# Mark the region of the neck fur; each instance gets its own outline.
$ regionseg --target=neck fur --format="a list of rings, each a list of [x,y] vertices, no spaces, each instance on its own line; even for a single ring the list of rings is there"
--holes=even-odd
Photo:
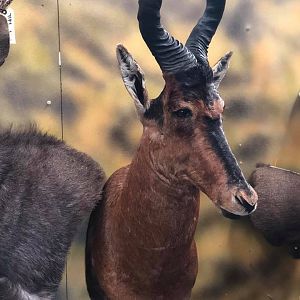
[[[155,159],[152,149],[144,142],[137,152],[129,168],[121,199],[122,211],[126,211],[126,218],[121,216],[123,226],[127,228],[127,232],[139,241],[139,247],[147,249],[160,250],[184,246],[188,246],[192,243],[197,222],[198,222],[199,202],[199,191],[193,186],[187,183],[180,182],[165,172],[165,168],[163,164],[159,164]]]

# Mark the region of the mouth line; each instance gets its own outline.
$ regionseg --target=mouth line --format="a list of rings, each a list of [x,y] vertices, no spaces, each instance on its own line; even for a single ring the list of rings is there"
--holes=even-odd
[[[221,211],[222,215],[228,219],[235,220],[237,220],[241,218],[247,216],[245,215],[238,215],[230,212],[222,208],[221,207]]]
[[[237,203],[241,205],[245,210],[248,214],[250,214],[254,212],[256,209],[257,205],[258,204],[252,205],[246,201],[243,197],[239,195],[235,195],[234,197]]]
[[[230,210],[229,209],[222,206],[220,207],[222,212],[225,217],[232,219],[237,219],[240,217],[244,217],[250,215],[256,210],[257,206],[257,204],[253,205],[249,204],[242,196],[236,195],[234,196],[232,196],[232,201],[237,205],[242,208],[242,210],[238,212]]]

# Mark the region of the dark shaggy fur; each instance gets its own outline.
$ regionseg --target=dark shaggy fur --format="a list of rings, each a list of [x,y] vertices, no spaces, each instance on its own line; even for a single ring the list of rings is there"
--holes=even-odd
[[[71,148],[62,142],[51,136],[42,134],[33,128],[29,130],[14,132],[10,130],[0,132],[0,300],[33,299],[53,299],[62,277],[66,256],[77,228],[81,222],[91,211],[95,205],[101,198],[101,192],[104,180],[104,174],[96,162],[86,155]]]

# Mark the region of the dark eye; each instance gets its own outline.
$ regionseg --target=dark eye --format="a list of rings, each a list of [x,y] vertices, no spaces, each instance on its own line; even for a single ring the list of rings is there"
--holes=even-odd
[[[180,118],[187,118],[192,117],[192,111],[189,109],[186,108],[182,109],[175,111],[172,113],[175,117]]]

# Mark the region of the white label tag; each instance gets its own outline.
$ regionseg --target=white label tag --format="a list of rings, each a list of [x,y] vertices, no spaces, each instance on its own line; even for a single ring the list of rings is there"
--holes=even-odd
[[[13,9],[9,8],[7,10],[7,14],[5,16],[7,20],[8,24],[9,31],[10,37],[10,44],[16,44],[16,40],[15,23],[15,14]]]

